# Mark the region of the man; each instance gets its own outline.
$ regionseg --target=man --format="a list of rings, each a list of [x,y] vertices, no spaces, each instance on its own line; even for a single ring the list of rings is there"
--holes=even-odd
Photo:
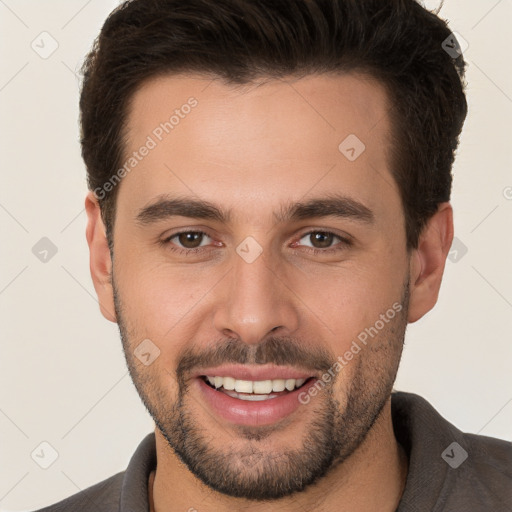
[[[463,511],[512,510],[512,448],[508,442],[459,432],[418,395],[392,392],[407,324],[418,320],[435,306],[453,233],[450,171],[466,112],[463,57],[444,50],[457,44],[444,22],[412,0],[131,0],[112,12],[85,63],[81,103],[82,146],[90,190],[86,200],[91,273],[103,316],[119,325],[127,363],[138,392],[157,426],[143,441],[126,470],[45,510],[196,511]]]

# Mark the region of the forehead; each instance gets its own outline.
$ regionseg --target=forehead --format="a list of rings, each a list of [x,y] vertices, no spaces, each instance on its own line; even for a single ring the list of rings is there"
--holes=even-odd
[[[344,75],[312,75],[307,77],[260,81],[245,85],[226,84],[220,79],[189,75],[164,76],[148,81],[134,94],[129,107],[127,126],[126,161],[143,146],[151,147],[124,176],[119,195],[124,197],[133,208],[141,206],[158,195],[169,193],[195,195],[210,201],[228,203],[226,207],[244,206],[244,211],[254,213],[268,207],[271,201],[278,205],[301,198],[309,193],[326,191],[357,194],[358,198],[370,205],[391,199],[396,202],[399,193],[389,170],[388,157],[390,146],[389,102],[384,87],[368,76],[348,74]]]

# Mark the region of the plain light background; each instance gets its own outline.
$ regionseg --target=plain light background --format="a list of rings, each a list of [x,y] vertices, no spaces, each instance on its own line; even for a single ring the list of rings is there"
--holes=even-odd
[[[153,422],[143,406],[127,372],[117,327],[101,317],[90,277],[85,231],[86,217],[83,206],[86,192],[85,172],[78,141],[78,103],[79,77],[75,74],[108,13],[118,4],[112,0],[48,1],[0,0],[0,169],[0,224],[2,231],[0,250],[0,320],[2,339],[0,359],[0,511],[31,510],[58,501],[124,469],[140,440],[153,429]],[[512,74],[510,65],[512,0],[446,0],[440,15],[450,21],[450,27],[467,41],[469,115],[454,170],[453,201],[458,247],[448,263],[437,308],[418,323],[409,327],[396,389],[418,393],[431,402],[438,411],[463,431],[512,439],[512,272],[512,159],[511,154]],[[30,455],[46,441],[58,452],[58,459],[47,469],[42,469]],[[44,264],[31,250],[42,237],[50,238],[58,252]],[[31,47],[44,37],[46,52],[51,48],[51,38],[40,33],[47,31],[59,46],[46,60]],[[428,8],[436,8],[438,1],[426,2]]]

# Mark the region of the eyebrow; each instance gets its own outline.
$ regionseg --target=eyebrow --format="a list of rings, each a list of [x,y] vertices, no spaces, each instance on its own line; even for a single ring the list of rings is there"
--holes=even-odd
[[[356,200],[346,196],[335,194],[331,194],[324,197],[315,198],[304,202],[297,202],[288,204],[273,214],[277,222],[295,221],[319,217],[326,217],[330,216],[354,220],[371,225],[375,219],[373,212],[367,206]],[[141,225],[148,225],[177,216],[216,221],[226,224],[230,223],[232,216],[231,210],[225,210],[206,200],[200,200],[188,197],[177,197],[161,196],[152,203],[140,209],[136,216],[137,223]]]
[[[370,224],[374,222],[375,217],[371,209],[366,206],[362,203],[352,198],[337,194],[331,194],[324,197],[314,198],[305,202],[292,203],[286,207],[282,207],[280,211],[274,215],[278,222],[295,221],[318,217],[326,217],[331,216],[359,221],[365,223]]]
[[[180,216],[194,218],[219,221],[224,223],[228,223],[230,219],[230,213],[224,211],[208,201],[189,198],[173,198],[166,196],[158,198],[155,202],[141,209],[136,216],[136,221],[142,225],[147,225],[176,216]]]

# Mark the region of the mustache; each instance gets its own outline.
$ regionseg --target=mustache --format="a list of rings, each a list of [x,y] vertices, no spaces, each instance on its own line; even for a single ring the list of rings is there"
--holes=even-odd
[[[335,358],[322,348],[311,349],[293,338],[285,337],[270,337],[258,345],[249,345],[237,339],[232,338],[220,341],[213,346],[200,351],[192,348],[186,349],[179,359],[176,372],[179,378],[184,378],[193,371],[200,368],[218,366],[226,363],[259,365],[272,364],[280,366],[295,366],[313,373],[327,371],[332,365]]]

